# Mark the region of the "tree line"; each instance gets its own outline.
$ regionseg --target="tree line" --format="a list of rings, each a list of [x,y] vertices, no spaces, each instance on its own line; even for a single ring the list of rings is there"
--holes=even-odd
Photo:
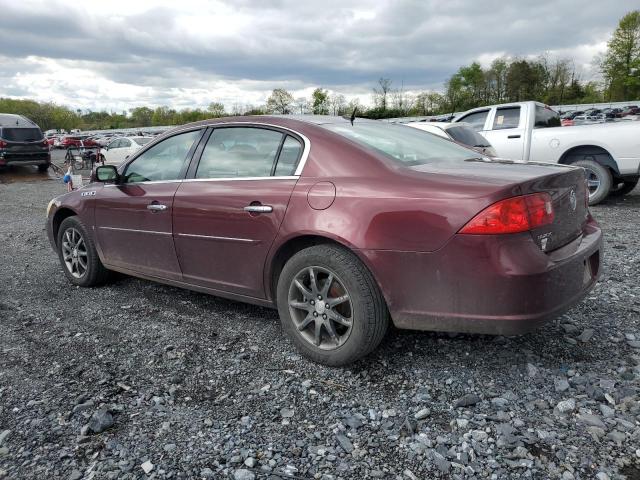
[[[594,60],[602,75],[602,81],[582,81],[572,59],[554,58],[544,54],[536,58],[497,58],[485,69],[477,61],[461,67],[446,81],[442,92],[433,91],[409,92],[402,85],[397,88],[391,78],[380,78],[372,90],[372,106],[361,105],[357,99],[348,100],[343,94],[319,87],[314,90],[309,98],[296,96],[282,88],[274,89],[264,105],[235,104],[227,111],[221,102],[211,102],[206,109],[195,108],[178,110],[163,106],[152,108],[144,106],[118,113],[102,111],[98,112],[75,110],[55,104],[5,98],[0,98],[0,112],[22,114],[33,120],[44,130],[55,128],[68,130],[74,128],[86,130],[175,125],[226,115],[249,115],[279,113],[350,115],[356,108],[358,116],[373,118],[385,118],[405,116],[424,116],[450,113],[495,103],[535,100],[554,105],[640,100],[640,9],[623,16],[608,42],[606,52]]]

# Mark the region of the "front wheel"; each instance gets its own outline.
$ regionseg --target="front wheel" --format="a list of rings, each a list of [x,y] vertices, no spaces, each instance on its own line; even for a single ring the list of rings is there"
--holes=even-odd
[[[572,162],[572,165],[580,166],[584,168],[586,172],[587,185],[589,190],[589,205],[595,205],[603,201],[609,194],[611,190],[613,181],[610,170],[599,163],[585,156],[584,159]]]
[[[108,279],[109,273],[100,260],[94,243],[85,226],[76,216],[65,218],[61,224],[58,232],[57,243],[58,254],[66,277],[74,285],[85,287],[90,287],[100,285]]]
[[[377,347],[386,333],[389,316],[384,299],[372,275],[357,257],[346,249],[332,245],[319,245],[303,249],[288,260],[279,277],[277,289],[277,302],[283,329],[301,353],[312,360],[330,366],[340,366],[349,364],[367,355]]]

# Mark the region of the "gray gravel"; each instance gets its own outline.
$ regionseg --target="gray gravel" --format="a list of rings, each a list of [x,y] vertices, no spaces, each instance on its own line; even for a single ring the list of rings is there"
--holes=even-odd
[[[42,229],[47,200],[64,190],[61,181],[29,181],[0,184],[0,478],[105,478],[326,479],[529,478],[596,479],[640,478],[640,251],[639,246],[640,192],[592,208],[606,232],[605,274],[588,299],[563,317],[532,334],[512,338],[391,331],[378,352],[348,369],[320,367],[301,358],[282,334],[276,312],[125,277],[104,288],[80,289],[68,285]]]

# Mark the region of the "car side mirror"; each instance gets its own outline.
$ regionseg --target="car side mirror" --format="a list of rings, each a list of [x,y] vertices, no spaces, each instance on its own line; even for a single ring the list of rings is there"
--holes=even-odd
[[[110,183],[119,183],[120,177],[115,166],[111,165],[104,165],[96,167],[95,172],[95,180],[99,182]]]

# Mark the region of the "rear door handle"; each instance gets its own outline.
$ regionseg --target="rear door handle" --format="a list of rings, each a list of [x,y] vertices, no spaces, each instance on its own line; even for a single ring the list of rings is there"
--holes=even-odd
[[[506,138],[511,139],[516,139],[521,138],[521,135],[517,134],[519,135],[510,135]]]
[[[147,209],[153,212],[163,211],[167,210],[168,207],[166,205],[160,204],[149,204],[148,206],[147,204]]]
[[[270,213],[273,211],[273,207],[268,205],[250,205],[244,207],[244,211],[252,213]]]

